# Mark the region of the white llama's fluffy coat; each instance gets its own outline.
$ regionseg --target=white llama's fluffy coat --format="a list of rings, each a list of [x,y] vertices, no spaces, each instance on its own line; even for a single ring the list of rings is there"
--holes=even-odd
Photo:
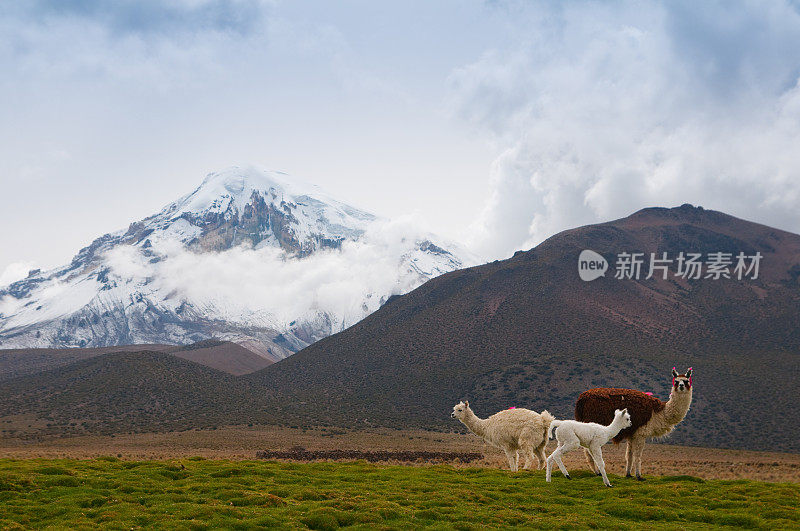
[[[553,417],[549,412],[544,411],[540,414],[534,411],[522,408],[514,408],[499,412],[485,419],[478,418],[470,408],[468,402],[461,402],[453,408],[452,417],[457,418],[474,433],[490,444],[504,451],[512,471],[517,471],[520,451],[526,459],[524,468],[528,469],[536,458],[538,462],[538,469],[542,467],[546,461],[544,450],[547,443],[547,432]]]
[[[553,420],[550,425],[547,438],[549,439],[554,429],[558,445],[555,451],[547,458],[546,481],[551,482],[552,463],[556,462],[565,477],[570,478],[561,458],[563,454],[579,447],[584,447],[592,458],[600,473],[606,486],[612,486],[607,477],[601,447],[618,434],[622,429],[631,426],[631,418],[627,410],[615,410],[614,420],[608,427],[592,422],[587,423],[574,420]]]

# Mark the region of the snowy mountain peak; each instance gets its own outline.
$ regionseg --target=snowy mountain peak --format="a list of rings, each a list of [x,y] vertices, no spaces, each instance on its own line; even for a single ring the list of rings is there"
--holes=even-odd
[[[298,197],[314,197],[327,202],[339,203],[330,198],[317,186],[294,179],[282,172],[272,171],[251,167],[231,167],[224,170],[208,174],[199,187],[190,194],[170,205],[182,212],[202,212],[212,209],[225,209],[231,204],[240,210],[251,201],[254,192],[269,201],[291,201]]]
[[[357,239],[371,222],[377,221],[375,216],[335,200],[316,186],[291,178],[286,174],[249,167],[245,168],[233,167],[222,171],[209,174],[198,188],[186,196],[168,205],[158,214],[144,221],[139,231],[141,236],[148,236],[155,231],[155,238],[165,236],[169,239],[177,239],[195,249],[219,251],[244,244],[260,247],[271,245],[300,256],[305,256],[320,248],[338,247],[344,239]]]
[[[209,174],[197,189],[123,231],[106,234],[79,251],[68,265],[46,272],[39,272],[0,290],[0,348],[70,346],[100,346],[141,343],[189,343],[213,337],[235,341],[277,360],[315,341],[351,325],[375,310],[392,295],[407,292],[430,278],[476,262],[466,251],[405,223],[382,219],[334,199],[317,187],[273,171],[236,167]]]

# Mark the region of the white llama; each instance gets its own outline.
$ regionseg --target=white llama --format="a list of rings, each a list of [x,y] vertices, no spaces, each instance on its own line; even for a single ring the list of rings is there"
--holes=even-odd
[[[612,486],[607,477],[601,447],[613,438],[623,429],[631,426],[631,417],[626,409],[615,411],[614,419],[610,425],[606,426],[594,423],[586,423],[573,420],[553,420],[550,425],[547,438],[549,439],[554,428],[558,446],[555,451],[547,458],[546,481],[550,483],[552,464],[554,460],[566,478],[571,479],[560,457],[565,453],[582,446],[589,452],[602,476],[604,484],[608,487]]]
[[[522,408],[513,408],[499,412],[485,419],[478,418],[470,408],[468,401],[457,403],[450,416],[459,420],[476,435],[482,438],[488,443],[504,451],[511,470],[515,473],[518,469],[520,451],[525,457],[525,469],[529,469],[535,458],[538,463],[537,468],[542,468],[546,460],[544,450],[548,440],[547,434],[549,426],[554,418],[549,412],[544,411],[540,414],[534,411]]]

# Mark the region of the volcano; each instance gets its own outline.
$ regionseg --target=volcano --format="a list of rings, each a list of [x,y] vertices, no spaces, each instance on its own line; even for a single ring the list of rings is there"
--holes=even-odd
[[[279,172],[237,167],[208,175],[197,189],[126,229],[101,236],[76,254],[69,264],[51,271],[32,271],[26,278],[0,289],[0,348],[102,347],[131,344],[189,344],[213,338],[235,342],[274,362],[320,339],[354,324],[394,295],[405,293],[433,277],[476,261],[469,253],[435,236],[347,205],[318,188]]]

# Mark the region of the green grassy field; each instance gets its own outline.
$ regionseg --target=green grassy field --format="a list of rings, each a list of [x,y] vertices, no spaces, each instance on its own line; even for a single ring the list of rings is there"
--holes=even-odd
[[[571,482],[558,474],[548,486],[542,471],[513,474],[502,470],[456,468],[448,466],[384,466],[361,463],[314,463],[310,464],[189,459],[181,461],[120,461],[113,457],[90,460],[0,460],[0,528],[30,527],[115,528],[165,527],[186,529],[267,527],[329,529],[344,526],[367,528],[412,528],[423,527],[464,529],[513,526],[559,528],[582,527],[651,527],[672,528],[729,526],[755,528],[800,528],[797,506],[800,499],[800,485],[737,481],[705,481],[687,476],[658,477],[643,483],[612,476],[613,489],[604,488],[599,478],[575,470]]]

